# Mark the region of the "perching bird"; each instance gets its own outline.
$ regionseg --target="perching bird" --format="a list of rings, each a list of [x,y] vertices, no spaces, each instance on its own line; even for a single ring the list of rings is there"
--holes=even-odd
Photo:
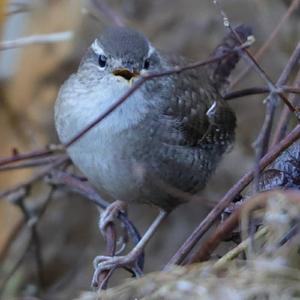
[[[222,93],[226,86],[228,76],[240,58],[238,52],[229,52],[241,43],[230,33],[215,50],[211,56],[217,56],[228,52],[228,56],[215,63],[147,81],[139,88],[123,103],[103,120],[84,135],[67,149],[73,162],[99,191],[102,196],[111,199],[157,205],[162,211],[143,238],[128,255],[117,257],[101,257],[97,261],[98,268],[109,269],[117,265],[126,266],[132,264],[140,253],[153,232],[166,214],[204,188],[208,179],[215,169],[225,151],[233,143],[236,120],[233,112],[222,98]],[[173,69],[187,64],[187,60],[178,56],[165,55],[157,50],[144,35],[131,29],[119,27],[108,29],[94,41],[82,59],[78,71],[69,78],[61,88],[55,106],[55,124],[61,142],[66,143],[86,127],[133,86],[138,79],[145,74]],[[242,41],[246,41],[251,32],[247,26],[239,26],[236,31]]]

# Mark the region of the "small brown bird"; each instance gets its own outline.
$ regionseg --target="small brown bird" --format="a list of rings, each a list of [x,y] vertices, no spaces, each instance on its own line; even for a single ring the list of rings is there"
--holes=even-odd
[[[230,33],[211,55],[216,56],[228,52],[228,56],[215,63],[147,81],[118,108],[68,148],[68,152],[74,163],[98,190],[103,197],[128,202],[146,203],[158,206],[161,212],[139,243],[126,256],[98,257],[95,262],[95,267],[102,270],[112,269],[116,266],[132,266],[150,237],[166,214],[189,199],[188,195],[193,195],[202,190],[228,147],[233,142],[236,123],[235,115],[222,98],[222,93],[227,83],[227,78],[239,59],[239,52],[229,52],[240,44]],[[93,121],[132,86],[144,74],[169,70],[187,64],[187,60],[181,57],[165,55],[156,50],[144,35],[131,29],[122,27],[108,29],[95,40],[82,59],[78,71],[69,78],[60,89],[55,108],[55,124],[61,142],[66,143]],[[251,32],[247,26],[238,26],[236,31],[242,41],[246,41]],[[99,225],[104,228],[110,219],[107,213]]]

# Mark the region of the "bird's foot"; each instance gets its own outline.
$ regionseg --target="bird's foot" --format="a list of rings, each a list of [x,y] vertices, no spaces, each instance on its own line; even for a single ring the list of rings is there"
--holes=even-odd
[[[99,285],[99,277],[102,272],[105,271],[113,272],[115,269],[120,268],[124,268],[129,270],[133,273],[135,277],[140,277],[144,274],[142,270],[139,266],[138,261],[140,255],[139,251],[135,253],[131,252],[124,256],[96,256],[93,262],[94,268],[95,270],[93,275],[92,284],[93,287],[98,287]]]
[[[115,201],[107,207],[101,215],[99,222],[99,227],[101,232],[105,237],[105,233],[107,225],[112,223],[113,224],[117,218],[119,212],[126,213],[126,210],[127,206],[125,202],[118,200],[116,201]]]

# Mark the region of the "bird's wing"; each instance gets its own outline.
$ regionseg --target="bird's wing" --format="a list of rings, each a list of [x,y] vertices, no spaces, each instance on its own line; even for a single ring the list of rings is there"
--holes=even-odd
[[[235,47],[240,45],[240,42],[245,42],[252,33],[251,27],[241,25],[235,28],[235,34],[229,33],[215,49],[211,54],[211,58],[226,54],[229,54],[219,61],[211,64],[182,72],[173,76],[174,84],[174,92],[168,108],[166,114],[178,120],[180,128],[183,134],[180,143],[191,146],[213,144],[226,144],[231,143],[234,137],[235,117],[231,110],[222,98],[221,94],[228,84],[228,78],[230,74],[239,60],[240,56],[240,52],[231,52]],[[165,58],[171,66],[177,65],[178,66],[187,65],[188,62],[184,59],[177,56],[166,55]]]
[[[170,105],[166,110],[165,114],[176,120],[178,128],[182,134],[179,144],[193,146],[212,144],[230,143],[233,138],[233,133],[235,126],[235,115],[224,101],[212,82],[206,68],[198,68],[182,72],[173,76],[174,84],[174,89],[173,96],[170,100]],[[182,58],[180,64],[184,63]]]

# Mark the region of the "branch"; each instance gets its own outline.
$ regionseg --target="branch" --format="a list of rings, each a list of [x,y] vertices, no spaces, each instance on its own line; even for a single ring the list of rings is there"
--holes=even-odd
[[[54,162],[60,157],[62,157],[66,155],[64,154],[60,154],[58,155],[49,155],[44,158],[43,157],[41,158],[37,157],[37,158],[22,162],[11,165],[5,166],[0,167],[0,172],[28,168],[38,167],[46,165],[48,165]]]
[[[273,145],[277,143],[285,136],[290,118],[291,118],[291,113],[288,108],[285,105],[282,109],[281,114],[277,123],[277,126],[274,133],[272,144]],[[300,70],[299,70],[294,81],[295,90],[300,90]],[[296,104],[297,96],[296,94],[293,94],[290,100],[291,102]]]
[[[31,245],[31,241],[30,239],[27,243],[27,244],[22,253],[15,263],[13,267],[12,267],[10,271],[1,283],[0,286],[0,296],[1,298],[1,294],[5,291],[4,290],[7,284],[11,278],[15,273],[21,265],[23,262],[27,254],[30,249]]]
[[[250,247],[251,243],[254,241],[259,241],[269,233],[268,228],[264,227],[262,228],[256,232],[253,238],[249,237],[241,242],[241,243],[234,248],[228,252],[222,257],[214,264],[214,268],[222,268],[227,263],[235,258],[240,254]]]
[[[39,180],[47,175],[50,171],[56,167],[57,167],[68,161],[69,157],[68,159],[67,155],[62,155],[64,156],[60,157],[54,162],[49,166],[46,167],[42,170],[38,172],[29,179],[21,183],[20,183],[13,187],[8,189],[1,192],[0,193],[0,199],[6,197],[23,188],[25,188],[29,186],[36,181]]]
[[[299,0],[293,0],[290,5],[288,9],[282,17],[275,28],[274,29],[267,40],[254,56],[257,61],[263,56],[266,51],[270,46],[275,38],[279,32],[284,23],[288,20],[292,13],[298,8],[299,4]],[[248,65],[236,78],[231,84],[230,87],[231,88],[234,86],[244,78],[249,72],[252,68],[252,65]]]
[[[263,124],[261,129],[253,145],[255,150],[256,156],[256,162],[267,152],[269,147],[272,129],[276,110],[278,104],[277,97],[281,93],[275,94],[272,90],[266,100],[267,104],[265,116]],[[300,58],[300,42],[299,42],[289,59],[287,64],[283,70],[277,81],[275,86],[278,87],[286,84],[291,73],[297,65]],[[256,163],[255,167],[256,173],[256,179],[255,183],[256,191],[258,190],[258,184],[259,172]]]
[[[39,44],[46,44],[72,40],[71,39],[73,38],[73,34],[70,30],[65,32],[61,32],[48,34],[34,35],[29,36],[9,41],[4,41],[0,42],[0,51],[16,48],[18,48],[30,45]]]
[[[7,16],[11,16],[16,14],[28,12],[32,9],[32,5],[31,5],[27,3],[10,3],[10,6],[15,6],[7,10],[5,14]]]
[[[41,249],[40,238],[37,229],[38,222],[40,221],[44,214],[49,204],[52,199],[54,188],[52,187],[46,197],[42,204],[37,208],[30,210],[24,201],[27,193],[20,194],[20,197],[13,203],[18,206],[22,213],[23,217],[21,224],[22,225],[26,222],[27,227],[30,229],[30,238],[27,243],[27,245],[23,251],[21,255],[17,260],[5,278],[2,282],[0,286],[0,296],[11,278],[21,265],[32,245],[34,246],[35,258],[36,262],[37,274],[39,281],[40,286],[43,286],[44,282],[44,278],[43,263]],[[14,235],[16,238],[23,228],[18,226],[18,228]],[[7,247],[9,247],[14,240],[10,239],[10,242]],[[5,255],[7,251],[5,253],[1,253]]]
[[[13,154],[11,157],[7,157],[0,159],[0,167],[13,163],[30,159],[37,158],[50,155],[56,152],[57,151],[62,150],[62,146],[58,145],[49,145],[51,146],[47,146],[46,149],[37,150],[28,152],[27,153],[19,154],[18,152]]]
[[[182,264],[183,261],[192,249],[209,229],[227,206],[231,203],[254,178],[254,171],[252,170],[245,174],[224,196],[219,202],[206,217],[197,227],[194,231],[166,265],[165,269],[168,269],[171,265],[178,264]],[[294,142],[300,137],[300,125],[297,125],[282,141],[272,147],[268,153],[259,161],[259,170],[262,170],[278,157],[279,154],[290,146]]]
[[[113,25],[121,27],[125,26],[123,18],[112,9],[111,8],[104,0],[92,0],[92,2],[96,8],[97,9],[110,19],[112,21]]]
[[[247,96],[263,94],[267,94],[271,93],[271,90],[267,87],[251,87],[253,88],[248,88],[231,92],[228,93],[223,96],[224,101],[225,100],[232,100],[238,98]],[[287,86],[285,85],[281,86],[277,86],[278,93],[279,92],[295,94],[300,94],[300,89],[295,83],[295,87]]]

